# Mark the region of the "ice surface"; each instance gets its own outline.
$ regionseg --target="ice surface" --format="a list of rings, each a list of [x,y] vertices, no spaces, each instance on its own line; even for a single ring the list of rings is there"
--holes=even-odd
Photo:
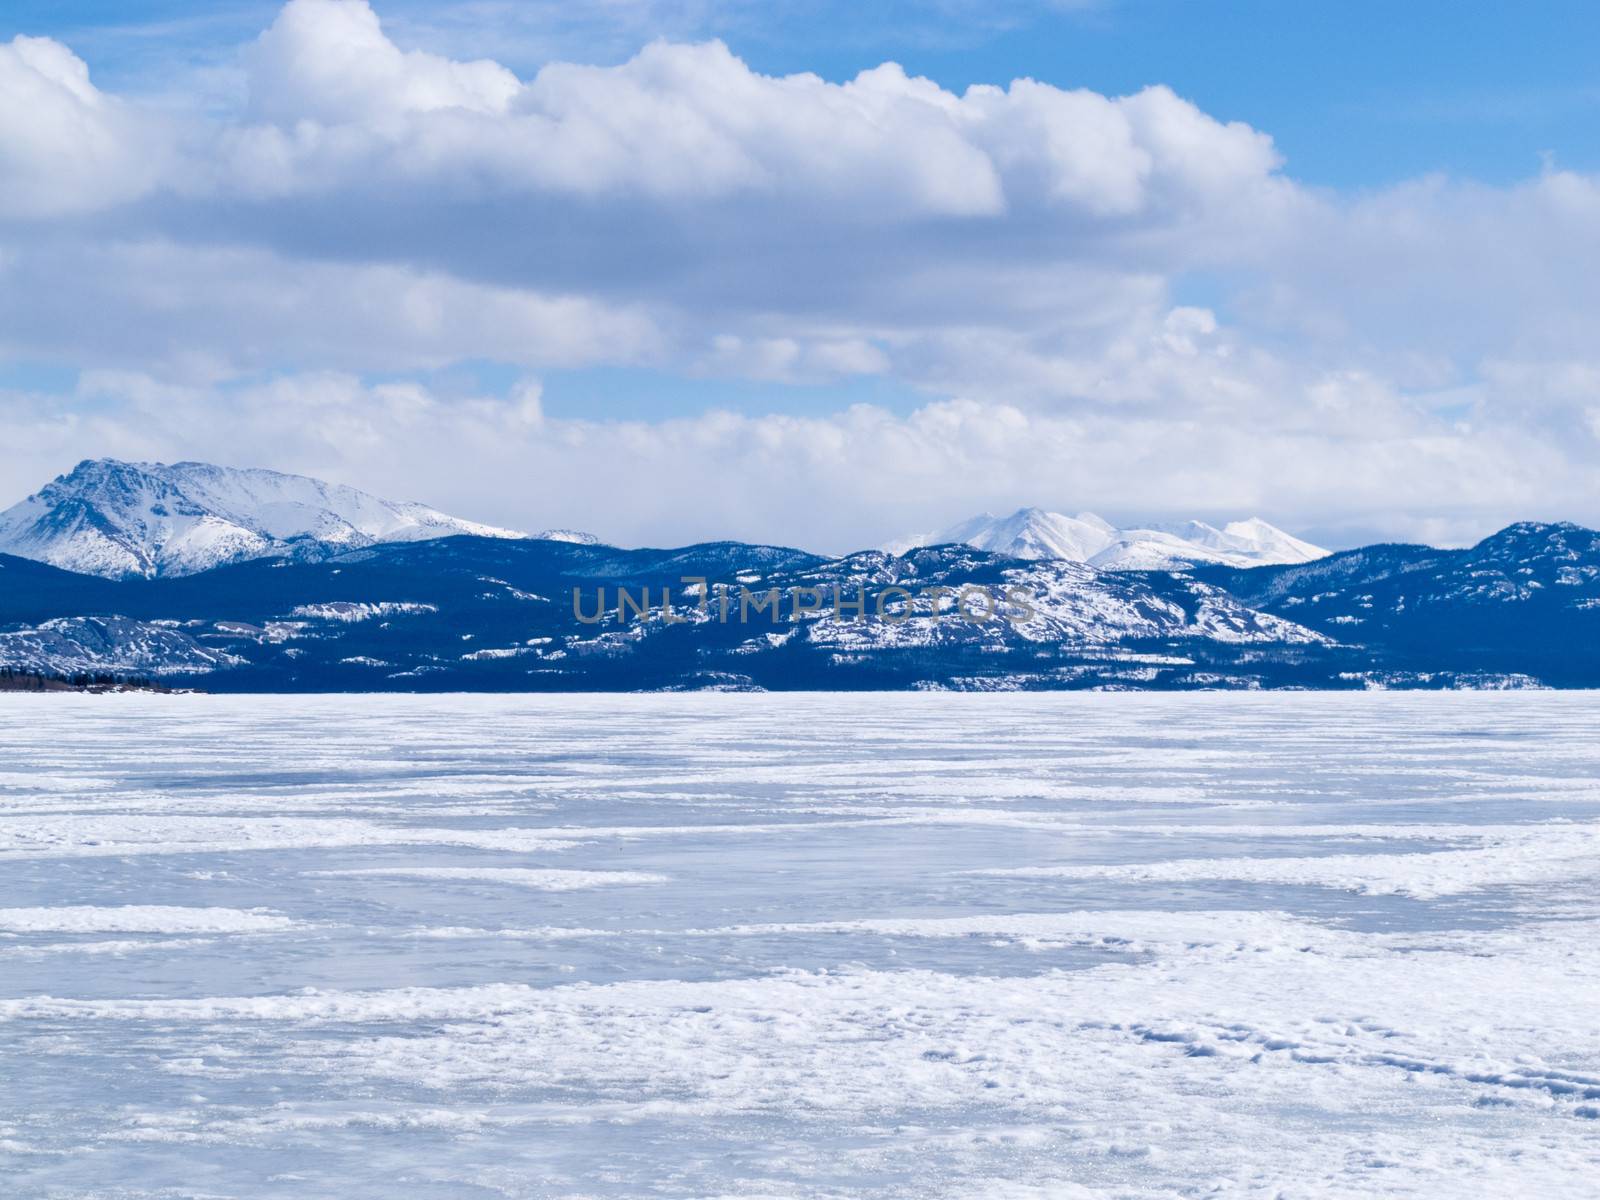
[[[23,1197],[1030,1197],[1592,1196],[1600,1165],[1600,696],[1518,694],[379,697],[0,696],[0,1195]]]
[[[543,870],[519,868],[417,867],[398,867],[366,868],[337,871],[313,872],[323,876],[385,876],[389,877],[471,881],[503,884],[549,891],[563,891],[620,884],[638,884],[667,882],[666,876],[630,871],[593,871]]]

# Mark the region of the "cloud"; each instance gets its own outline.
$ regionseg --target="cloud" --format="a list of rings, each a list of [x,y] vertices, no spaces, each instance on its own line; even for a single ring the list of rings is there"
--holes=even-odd
[[[47,356],[85,368],[141,368],[182,380],[219,380],[253,372],[334,367],[352,370],[427,370],[472,357],[540,367],[648,363],[663,355],[666,335],[645,311],[580,295],[562,295],[468,281],[438,271],[388,263],[343,264],[298,260],[244,245],[209,246],[146,237],[137,241],[81,239],[39,242],[0,260],[0,350],[25,359]]]
[[[330,0],[292,0],[248,53],[251,115],[270,121],[314,120],[329,123],[371,122],[396,114],[457,110],[489,114],[502,114],[521,87],[515,75],[491,61],[459,62],[421,51],[402,52],[383,34],[377,16],[367,4]]]
[[[1295,223],[1240,256],[1255,275],[1250,318],[1269,327],[1288,328],[1322,345],[1396,355],[1418,349],[1468,364],[1498,347],[1539,354],[1564,354],[1586,345],[1600,306],[1592,280],[1600,262],[1600,179],[1549,167],[1534,179],[1501,189],[1434,176],[1343,202],[1322,199]]]
[[[366,0],[292,0],[248,56],[247,118],[229,129],[230,160],[215,186],[247,195],[316,196],[362,183],[371,188],[403,187],[419,203],[521,198],[546,203],[639,200],[683,218],[682,204],[752,204],[837,229],[878,229],[910,221],[1018,218],[1022,213],[1122,233],[1111,221],[1158,227],[1288,198],[1269,137],[1242,124],[1218,122],[1161,86],[1119,99],[1024,80],[952,93],[889,62],[837,84],[806,73],[776,78],[754,72],[722,43],[652,43],[617,67],[550,62],[524,83],[494,62],[455,62],[419,51],[403,52],[387,39]],[[506,232],[537,239],[537,227]]]
[[[1310,390],[1324,410],[1343,411],[1331,436],[1325,423],[1259,428],[1221,421],[1111,412],[1059,414],[967,399],[933,401],[903,416],[869,404],[819,416],[748,415],[719,411],[657,421],[557,418],[544,413],[537,383],[528,380],[504,397],[449,396],[411,382],[367,385],[348,373],[314,372],[226,388],[176,386],[138,375],[99,371],[86,376],[70,414],[46,396],[0,395],[0,422],[18,497],[84,455],[199,459],[307,472],[399,498],[421,499],[468,517],[524,528],[574,524],[624,544],[674,544],[729,536],[843,552],[985,509],[1002,512],[1029,502],[1074,509],[1087,503],[1119,520],[1179,512],[1216,520],[1257,514],[1337,543],[1369,538],[1380,527],[1392,536],[1458,542],[1475,538],[1515,514],[1600,516],[1588,466],[1558,444],[1511,424],[1460,423],[1447,428],[1376,381],[1353,377],[1320,378]],[[1472,495],[1463,502],[1461,480],[1472,479]]]
[[[132,200],[154,186],[166,156],[153,124],[98,90],[91,82],[87,66],[66,47],[48,38],[18,36],[0,48],[0,218],[55,218]]]

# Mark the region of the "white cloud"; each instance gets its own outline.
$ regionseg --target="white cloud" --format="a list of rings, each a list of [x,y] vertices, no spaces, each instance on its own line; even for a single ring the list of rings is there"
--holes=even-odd
[[[46,354],[88,369],[138,365],[177,379],[219,379],[266,370],[335,367],[352,370],[426,370],[471,357],[542,366],[651,362],[664,354],[665,335],[639,307],[470,281],[443,273],[399,264],[306,262],[249,247],[193,245],[146,238],[138,241],[69,241],[36,244],[0,260],[0,350],[24,358]]]
[[[1431,177],[1344,202],[1320,196],[1291,222],[1235,251],[1239,262],[1250,271],[1254,303],[1246,310],[1249,319],[1269,328],[1289,329],[1317,344],[1398,355],[1423,349],[1467,365],[1512,347],[1520,353],[1563,354],[1593,344],[1588,332],[1600,316],[1600,296],[1592,282],[1600,263],[1600,179],[1553,168],[1522,184],[1501,188]]]
[[[165,156],[153,125],[94,87],[86,64],[59,42],[46,38],[20,36],[0,45],[0,205],[0,217],[48,218],[71,215],[131,200],[153,186]]]
[[[532,382],[505,398],[447,397],[415,384],[363,385],[351,375],[320,372],[234,388],[178,387],[135,375],[99,372],[86,377],[71,415],[40,396],[0,397],[0,427],[10,451],[3,470],[18,497],[84,455],[202,459],[307,472],[400,498],[423,499],[460,515],[525,528],[575,524],[626,544],[667,544],[729,536],[833,550],[861,549],[928,522],[1034,502],[1072,509],[1089,503],[1116,519],[1177,512],[1215,518],[1258,515],[1338,542],[1385,528],[1394,537],[1471,540],[1518,515],[1600,517],[1589,468],[1555,442],[1504,424],[1442,426],[1403,398],[1363,378],[1313,380],[1315,404],[1347,410],[1336,435],[1313,421],[1298,429],[1114,412],[1061,414],[970,400],[938,400],[902,416],[869,404],[822,416],[750,416],[720,411],[660,421],[607,421],[548,417]]]
[[[251,114],[270,121],[292,122],[303,119],[332,123],[375,121],[393,115],[454,109],[482,113],[503,113],[521,85],[514,74],[492,61],[459,62],[421,51],[402,52],[383,33],[376,15],[367,4],[332,0],[292,0],[248,53]]]
[[[366,0],[292,0],[248,56],[250,112],[274,127],[250,129],[244,151],[275,159],[294,188],[317,192],[351,164],[403,178],[409,185],[442,175],[465,187],[586,196],[641,195],[670,202],[749,194],[829,207],[811,215],[830,224],[880,224],[890,218],[995,216],[1021,208],[1058,210],[1095,218],[1143,215],[1160,220],[1159,206],[1191,216],[1203,203],[1238,203],[1267,182],[1278,162],[1268,137],[1239,123],[1220,124],[1161,86],[1119,100],[1020,79],[1008,88],[980,86],[958,96],[889,62],[838,85],[809,74],[773,77],[756,74],[721,43],[653,43],[617,67],[549,63],[525,83],[493,62],[458,63],[421,51],[402,52],[386,37]],[[858,212],[840,206],[851,199],[869,202]]]

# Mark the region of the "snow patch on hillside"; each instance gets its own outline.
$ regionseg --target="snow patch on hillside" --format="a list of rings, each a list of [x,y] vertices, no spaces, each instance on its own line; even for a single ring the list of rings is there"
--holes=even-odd
[[[336,621],[346,623],[356,623],[380,617],[437,613],[438,607],[432,604],[409,602],[364,602],[336,601],[295,606],[290,615],[295,617]]]
[[[0,667],[52,675],[94,674],[98,673],[152,675],[197,674],[245,664],[244,659],[212,647],[205,646],[179,630],[163,625],[116,616],[56,618],[32,627],[0,634]]]

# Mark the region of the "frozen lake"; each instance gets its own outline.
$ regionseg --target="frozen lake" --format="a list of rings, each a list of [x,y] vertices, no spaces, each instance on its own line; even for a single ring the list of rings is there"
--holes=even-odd
[[[920,1197],[1593,1197],[1600,1167],[1600,695],[1525,694],[465,697],[0,696],[0,1196],[33,1198]]]

